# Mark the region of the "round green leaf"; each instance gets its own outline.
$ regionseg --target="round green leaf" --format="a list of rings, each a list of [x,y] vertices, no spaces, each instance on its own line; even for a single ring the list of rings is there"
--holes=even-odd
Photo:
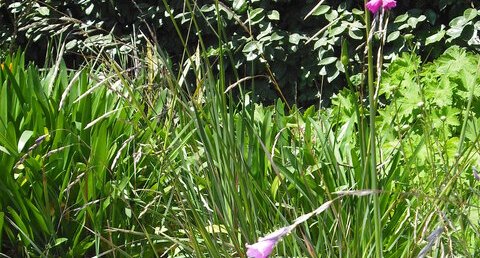
[[[252,52],[256,50],[257,50],[257,45],[255,41],[251,41],[247,43],[246,43],[243,49],[242,48],[242,52],[247,53]]]
[[[352,11],[353,14],[358,15],[364,15],[364,11],[356,8],[355,7]]]
[[[37,10],[38,13],[43,16],[48,16],[49,14],[50,13],[48,8],[46,7],[41,6],[43,7],[38,7]]]
[[[455,18],[450,21],[449,26],[454,27],[460,27],[464,26],[467,22],[467,20],[464,16],[460,16]]]
[[[278,11],[274,10],[273,10],[269,12],[268,11],[267,17],[271,20],[280,20],[280,15]]]
[[[337,11],[335,10],[331,10],[333,11],[325,15],[325,18],[329,21],[331,22],[332,21],[336,19],[336,17],[337,19],[339,15]]]
[[[475,10],[477,9],[470,8],[466,10],[465,9],[463,16],[468,21],[472,20],[473,19],[478,15],[479,11]]]
[[[289,42],[295,45],[299,45],[298,44],[303,37],[299,34],[298,33],[294,33],[289,36]]]
[[[397,16],[394,22],[395,23],[400,23],[405,22],[408,18],[408,14],[405,14]]]
[[[439,41],[443,38],[446,33],[443,29],[433,35],[430,36],[426,38],[425,43],[425,45],[428,45]]]
[[[333,27],[329,32],[330,37],[333,37],[339,35],[343,33],[347,27],[344,23],[341,23],[340,26]]]
[[[400,31],[395,31],[391,33],[390,33],[387,38],[387,42],[390,42],[396,40],[400,35]]]
[[[77,40],[75,39],[73,40],[68,42],[65,46],[66,49],[69,50],[73,49],[77,44]]]

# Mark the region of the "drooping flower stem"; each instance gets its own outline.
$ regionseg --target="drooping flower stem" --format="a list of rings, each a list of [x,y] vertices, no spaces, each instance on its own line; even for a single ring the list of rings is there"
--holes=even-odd
[[[368,9],[365,7],[365,21],[366,27],[367,49],[368,71],[367,78],[369,97],[369,109],[370,145],[370,183],[371,189],[377,190],[378,188],[377,180],[376,161],[375,128],[376,106],[375,102],[374,77],[373,50],[372,41],[373,37],[371,37],[370,33],[374,33],[370,30],[371,26],[371,17]],[[381,216],[378,192],[373,195],[374,211],[374,220],[375,232],[374,230],[376,253],[376,257],[379,258],[383,257],[382,242]],[[365,6],[369,1],[365,0]]]

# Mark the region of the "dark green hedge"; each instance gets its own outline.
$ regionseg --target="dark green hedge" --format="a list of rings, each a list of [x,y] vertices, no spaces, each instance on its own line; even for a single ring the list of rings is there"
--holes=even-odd
[[[312,15],[305,19],[317,4],[319,0],[274,0],[270,1],[254,0],[225,0],[219,3],[222,26],[217,25],[217,7],[213,1],[179,1],[87,0],[73,1],[47,0],[40,4],[35,1],[18,1],[6,0],[0,8],[0,43],[4,54],[19,47],[26,48],[27,57],[41,64],[47,51],[51,51],[47,46],[51,39],[67,39],[67,65],[74,67],[82,64],[83,56],[101,45],[111,49],[119,46],[117,39],[130,43],[134,34],[139,35],[144,34],[158,43],[172,59],[174,64],[178,64],[184,53],[184,48],[166,8],[167,3],[184,39],[188,38],[187,44],[190,52],[194,52],[200,41],[191,22],[194,16],[208,51],[203,54],[215,59],[219,53],[218,34],[222,37],[223,46],[230,51],[222,55],[233,57],[227,68],[227,78],[231,82],[248,75],[266,75],[270,69],[289,102],[305,105],[317,103],[321,94],[326,95],[344,86],[342,67],[338,59],[342,37],[349,40],[352,71],[359,73],[364,53],[359,47],[364,41],[363,1],[355,0],[338,1],[326,0]],[[398,6],[391,12],[385,56],[388,60],[403,51],[414,51],[426,58],[434,58],[451,45],[456,44],[478,52],[480,44],[479,34],[480,22],[479,3],[468,0],[409,1],[398,1]],[[268,102],[279,97],[270,80],[260,78],[255,80],[255,95],[261,100]],[[137,47],[146,46],[141,37],[137,37]]]

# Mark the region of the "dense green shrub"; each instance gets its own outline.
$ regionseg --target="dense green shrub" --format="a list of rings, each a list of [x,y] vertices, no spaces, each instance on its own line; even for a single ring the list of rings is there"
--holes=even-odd
[[[276,83],[289,101],[301,104],[311,104],[317,102],[319,97],[344,86],[343,76],[339,76],[343,69],[338,59],[341,37],[348,38],[354,71],[360,72],[364,57],[361,46],[364,38],[363,1],[319,1],[310,0],[302,1],[280,0],[272,1],[250,0],[229,0],[216,3],[209,1],[93,1],[89,0],[77,1],[48,0],[44,2],[6,0],[0,11],[0,40],[3,50],[17,45],[28,46],[27,57],[42,61],[46,51],[52,51],[46,45],[52,37],[67,41],[67,65],[74,66],[82,62],[83,56],[105,47],[111,55],[121,52],[135,52],[138,48],[143,49],[146,44],[142,34],[152,39],[176,61],[185,60],[185,54],[193,55],[200,43],[204,43],[205,51],[201,54],[211,56],[213,63],[219,54],[231,57],[231,62],[227,66],[227,78],[232,83],[243,77],[251,75],[266,75],[255,80],[255,95],[264,101],[270,101],[279,97],[279,92],[272,85]],[[436,1],[401,1],[391,15],[385,55],[390,59],[400,52],[415,50],[425,58],[435,58],[450,45],[455,44],[479,50],[480,16],[473,1],[469,0],[459,1],[440,0]],[[184,41],[190,53],[184,53]],[[250,90],[252,81],[247,81]],[[425,46],[421,51],[417,46]],[[219,36],[223,43],[219,45]],[[216,24],[221,19],[221,25]]]

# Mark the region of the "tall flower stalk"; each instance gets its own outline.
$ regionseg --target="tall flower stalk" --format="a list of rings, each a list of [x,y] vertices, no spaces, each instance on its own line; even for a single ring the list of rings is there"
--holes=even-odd
[[[369,115],[370,139],[369,143],[370,145],[370,171],[371,189],[378,189],[376,165],[376,157],[375,134],[375,120],[376,108],[374,94],[374,76],[373,53],[373,48],[370,33],[372,33],[370,30],[370,13],[366,11],[365,14],[366,29],[367,35],[367,55],[368,69],[367,78],[369,97],[369,109],[370,117]],[[374,209],[375,240],[376,250],[376,257],[380,258],[383,254],[382,245],[381,214],[378,193],[373,195]],[[364,1],[367,7],[367,0]]]
[[[370,148],[370,171],[371,189],[379,190],[376,165],[376,145],[375,141],[376,133],[375,127],[376,107],[376,100],[374,82],[374,71],[375,67],[373,63],[373,44],[372,42],[374,30],[371,30],[371,17],[369,11],[373,13],[377,17],[380,11],[383,17],[383,12],[396,6],[396,1],[392,0],[373,0],[369,1],[365,0],[365,18],[367,38],[367,54],[368,70],[367,79],[369,95],[369,112],[370,142],[369,140]],[[383,257],[383,246],[380,204],[378,193],[373,194],[374,214],[374,225],[375,229],[374,233],[375,237],[375,241],[376,257]]]

